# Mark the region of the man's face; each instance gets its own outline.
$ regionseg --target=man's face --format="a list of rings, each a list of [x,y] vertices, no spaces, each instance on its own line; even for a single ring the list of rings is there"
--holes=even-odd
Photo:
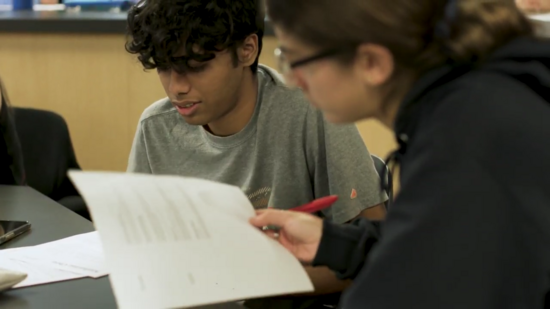
[[[205,125],[217,121],[233,110],[238,101],[238,96],[243,76],[243,66],[239,65],[235,66],[231,52],[227,50],[215,54],[215,58],[209,61],[200,63],[201,62],[190,61],[189,65],[192,69],[180,74],[174,70],[158,70],[158,75],[166,93],[174,106],[183,117],[187,123],[194,125]]]

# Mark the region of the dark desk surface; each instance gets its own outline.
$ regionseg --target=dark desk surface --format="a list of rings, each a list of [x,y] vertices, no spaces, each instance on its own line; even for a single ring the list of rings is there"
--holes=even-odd
[[[0,220],[14,220],[29,221],[32,226],[31,231],[12,240],[5,244],[0,246],[1,249],[35,245],[94,230],[91,223],[34,190],[26,187],[18,187],[0,186]],[[48,309],[56,308],[103,309],[117,308],[108,277],[98,279],[92,279],[88,278],[32,287],[11,290],[0,294],[0,308],[5,309],[41,308]],[[205,307],[200,309],[236,309],[243,308],[235,304],[220,305]]]
[[[0,32],[9,33],[84,33],[107,34],[124,34],[126,31],[126,19],[127,13],[93,12],[76,12],[54,11],[43,11],[39,12],[31,11],[8,11],[4,12],[0,12]],[[269,23],[266,20],[266,35],[274,35],[273,31]]]

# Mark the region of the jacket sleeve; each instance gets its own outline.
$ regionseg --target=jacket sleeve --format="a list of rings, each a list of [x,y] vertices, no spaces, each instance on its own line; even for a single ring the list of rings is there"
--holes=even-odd
[[[316,258],[313,262],[313,266],[327,266],[334,271],[341,280],[355,278],[360,270],[364,266],[367,254],[378,240],[379,236],[379,222],[372,222],[364,218],[359,218],[348,224],[338,224],[332,223],[327,220],[324,221],[323,234]]]

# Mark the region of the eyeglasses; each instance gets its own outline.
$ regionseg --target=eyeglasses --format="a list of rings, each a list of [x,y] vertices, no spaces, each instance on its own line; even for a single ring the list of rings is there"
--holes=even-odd
[[[279,72],[283,75],[287,83],[294,86],[294,79],[293,70],[297,68],[321,59],[322,59],[338,55],[349,51],[349,49],[343,49],[339,48],[326,50],[305,58],[293,62],[289,62],[286,58],[281,48],[276,48],[274,53],[278,64],[278,68]]]

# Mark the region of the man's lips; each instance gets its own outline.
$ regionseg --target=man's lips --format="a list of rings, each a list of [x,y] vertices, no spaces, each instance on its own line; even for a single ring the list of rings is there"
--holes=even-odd
[[[178,102],[172,102],[176,108],[179,113],[183,116],[191,116],[195,113],[198,106],[201,102],[199,101],[182,101]]]
[[[172,101],[172,103],[178,107],[183,108],[189,108],[196,104],[198,104],[201,102],[199,101]]]

